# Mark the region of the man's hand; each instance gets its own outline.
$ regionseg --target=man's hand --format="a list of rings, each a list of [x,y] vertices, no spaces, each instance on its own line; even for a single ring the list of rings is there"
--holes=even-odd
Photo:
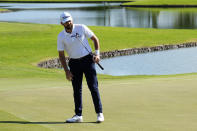
[[[93,56],[93,60],[95,63],[99,63],[100,59],[100,56],[99,55],[95,55]]]
[[[73,76],[71,72],[69,71],[71,70],[66,70],[66,78],[68,81],[72,81]]]

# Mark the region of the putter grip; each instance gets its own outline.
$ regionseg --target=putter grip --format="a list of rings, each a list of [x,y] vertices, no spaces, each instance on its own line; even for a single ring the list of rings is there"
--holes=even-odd
[[[104,69],[98,62],[97,64],[103,71]]]

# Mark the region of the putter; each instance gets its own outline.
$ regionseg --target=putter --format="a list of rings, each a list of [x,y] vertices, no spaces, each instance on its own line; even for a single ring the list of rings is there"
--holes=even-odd
[[[76,37],[79,42],[80,40],[80,42],[87,51],[93,56],[93,53],[88,50],[87,48],[83,43],[78,37],[80,36],[78,35],[80,34],[76,33]],[[99,61],[98,63],[95,63],[103,70],[105,69],[100,65]]]

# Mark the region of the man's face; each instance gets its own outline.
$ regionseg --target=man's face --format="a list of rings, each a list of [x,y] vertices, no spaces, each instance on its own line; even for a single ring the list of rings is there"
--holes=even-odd
[[[65,23],[61,23],[65,28],[67,30],[72,30],[73,25],[72,21],[68,20],[70,21],[68,21]]]

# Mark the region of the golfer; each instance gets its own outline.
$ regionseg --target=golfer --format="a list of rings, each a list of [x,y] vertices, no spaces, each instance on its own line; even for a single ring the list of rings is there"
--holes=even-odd
[[[71,123],[81,122],[83,121],[82,112],[82,84],[83,74],[85,74],[86,79],[88,87],[90,90],[92,97],[96,113],[97,113],[97,122],[102,122],[104,121],[104,117],[102,111],[102,106],[99,92],[98,87],[98,83],[97,76],[95,68],[95,63],[98,63],[100,59],[99,46],[99,41],[98,39],[92,31],[86,26],[82,24],[73,24],[73,20],[71,15],[67,12],[63,12],[60,16],[61,25],[65,28],[64,29],[63,31],[59,33],[57,43],[57,49],[59,53],[59,58],[64,69],[66,76],[67,80],[72,81],[73,90],[74,94],[75,112],[75,115],[71,118],[66,120],[66,122]],[[93,41],[95,49],[95,54],[94,56],[89,52],[92,52],[91,48],[88,42],[88,38],[89,38]],[[64,52],[65,50],[70,59],[68,65],[67,64],[65,58]]]

